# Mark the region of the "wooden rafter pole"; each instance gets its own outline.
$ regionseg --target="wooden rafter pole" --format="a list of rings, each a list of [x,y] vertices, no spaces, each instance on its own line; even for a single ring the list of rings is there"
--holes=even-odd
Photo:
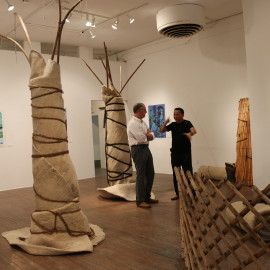
[[[108,54],[107,48],[105,42],[104,43],[104,48],[106,59],[106,63],[107,75],[109,79],[111,85],[113,86],[113,82],[112,79],[110,67],[109,63]]]
[[[102,85],[104,84],[102,82],[96,74],[86,62],[85,60],[81,58],[81,59],[86,65],[92,73],[98,80],[101,84]]]
[[[32,45],[28,32],[21,16],[16,12],[13,14],[18,17],[18,18],[25,33],[27,40],[28,43],[31,50],[32,50]]]
[[[61,0],[58,0],[59,17],[58,27],[59,29],[59,34],[57,42],[57,63],[59,63],[60,55],[61,40],[62,30],[63,29],[62,25],[63,23],[63,27],[65,22],[63,22],[61,21],[62,17],[62,11],[61,4]]]
[[[18,17],[24,31],[27,39],[27,41],[31,50],[32,50],[32,45],[29,35],[22,18],[19,14],[15,12],[14,15]],[[7,36],[0,34],[0,37],[7,39],[11,41],[18,46],[18,47],[23,53],[27,59],[29,63],[29,58],[26,52],[22,46],[15,40]]]
[[[63,20],[61,20],[61,0],[58,0],[59,6],[58,4],[59,10],[59,17],[58,28],[56,38],[53,49],[52,53],[51,60],[53,60],[55,55],[56,49],[57,51],[57,63],[59,63],[60,51],[60,47],[62,32],[64,25],[66,21],[66,20],[70,14],[76,7],[76,6],[80,4],[83,0],[79,0],[76,4],[74,4],[66,14]]]
[[[101,57],[99,57],[104,68],[106,72],[106,85],[108,89],[109,84],[107,70],[106,66],[103,61]]]
[[[136,72],[141,66],[145,61],[147,59],[144,59],[140,64],[131,75],[123,86],[120,91],[120,95],[121,93],[129,81],[133,76]]]
[[[26,52],[22,46],[15,40],[7,36],[0,34],[0,37],[6,39],[10,40],[11,41],[16,44],[23,53],[24,54],[28,61],[29,63],[29,59],[26,53]]]

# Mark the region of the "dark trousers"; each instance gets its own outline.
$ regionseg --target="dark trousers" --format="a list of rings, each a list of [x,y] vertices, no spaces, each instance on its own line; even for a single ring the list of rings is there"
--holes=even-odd
[[[187,171],[190,171],[193,175],[192,163],[192,159],[191,152],[189,153],[177,153],[171,152],[171,163],[173,171],[173,180],[175,192],[177,196],[179,196],[178,185],[176,177],[174,170],[174,167],[182,167],[182,168],[186,174]]]
[[[142,202],[148,202],[151,196],[151,192],[155,174],[152,155],[148,145],[137,145],[131,147],[131,155],[134,162],[137,174],[136,179],[136,203],[138,204]]]

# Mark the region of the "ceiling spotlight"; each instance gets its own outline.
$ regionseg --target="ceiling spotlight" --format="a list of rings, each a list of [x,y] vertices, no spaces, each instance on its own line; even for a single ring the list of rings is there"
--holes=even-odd
[[[118,18],[113,25],[112,23],[112,28],[116,30],[118,29]]]
[[[14,5],[9,5],[11,4],[7,1],[9,0],[5,0],[8,6],[8,11],[11,11],[15,8]]]
[[[129,23],[131,24],[136,20],[134,18],[129,16],[130,15],[127,15],[129,19]]]
[[[94,28],[96,27],[95,22],[95,17],[93,15],[92,18],[91,27]]]
[[[86,24],[85,25],[89,27],[89,26],[93,25],[92,24],[89,19],[89,17],[90,16],[86,15]]]
[[[93,33],[90,29],[89,32],[92,39],[93,39],[97,36],[94,34]]]

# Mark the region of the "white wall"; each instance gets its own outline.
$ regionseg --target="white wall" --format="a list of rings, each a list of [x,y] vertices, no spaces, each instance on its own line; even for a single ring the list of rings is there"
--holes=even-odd
[[[243,25],[243,19],[240,15],[219,22],[189,39],[164,39],[123,53],[121,57],[127,60],[127,74],[131,74],[144,57],[146,61],[136,74],[128,86],[128,97],[130,112],[133,105],[137,102],[142,102],[147,105],[160,104],[166,104],[166,115],[173,119],[173,108],[182,107],[185,111],[185,118],[191,121],[197,130],[198,134],[192,138],[193,158],[193,166],[195,170],[201,165],[224,166],[224,162],[234,162],[236,157],[236,133],[238,113],[238,99],[248,96],[246,74],[245,47]],[[155,169],[157,173],[171,173],[169,148],[171,144],[171,137],[164,139],[155,139],[150,145],[154,157]],[[148,124],[148,115],[145,120]]]
[[[30,69],[28,64],[22,53],[18,52],[16,57],[14,52],[0,50],[0,79],[1,83],[0,94],[0,110],[3,114],[4,145],[0,145],[0,168],[1,172],[0,183],[0,190],[4,190],[29,186],[33,185],[31,157],[31,145],[32,129],[30,92],[28,88],[28,80],[30,73]],[[64,92],[63,96],[67,112],[69,145],[70,155],[76,169],[77,173],[79,179],[94,177],[94,162],[92,132],[91,111],[91,100],[97,100],[101,99],[101,88],[100,84],[90,72],[79,58],[65,57],[61,57],[60,60],[62,80],[62,85]],[[93,60],[88,62],[104,83],[106,83],[105,75],[105,71],[100,61]],[[115,85],[119,86],[119,63],[113,61],[111,68],[114,77]],[[48,54],[44,57],[48,59]]]
[[[258,1],[254,0],[242,0],[243,5],[245,28],[245,33],[247,57],[247,70],[250,96],[251,124],[252,131],[251,136],[252,140],[253,172],[254,184],[262,189],[269,184],[269,172],[270,134],[270,68],[269,70],[270,56],[269,52],[270,44],[270,38],[267,30],[270,26],[269,16],[270,8],[270,0],[262,0]]]

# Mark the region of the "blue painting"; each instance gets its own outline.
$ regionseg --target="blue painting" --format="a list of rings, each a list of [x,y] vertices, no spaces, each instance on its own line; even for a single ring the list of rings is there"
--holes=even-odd
[[[149,125],[150,130],[154,133],[156,138],[166,138],[166,133],[161,133],[160,131],[160,127],[164,124],[165,120],[165,104],[159,104],[157,105],[149,105],[148,107]]]
[[[0,144],[3,144],[3,131],[2,118],[2,114],[0,111]]]

